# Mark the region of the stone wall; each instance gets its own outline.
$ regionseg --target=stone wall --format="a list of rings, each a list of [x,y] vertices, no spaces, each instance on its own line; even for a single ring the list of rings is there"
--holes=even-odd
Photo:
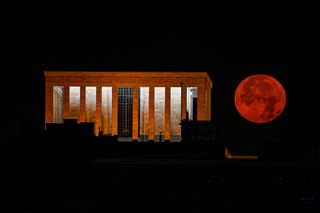
[[[129,87],[140,88],[139,112],[136,98],[134,106],[133,137],[138,138],[138,133],[141,135],[150,135],[151,140],[159,138],[160,133],[163,139],[170,140],[170,136],[181,136],[181,128],[179,124],[181,121],[181,85],[185,88],[183,94],[187,93],[183,98],[184,102],[183,117],[185,117],[186,107],[189,112],[189,119],[193,117],[192,111],[193,97],[198,97],[197,103],[198,105],[197,114],[199,120],[207,120],[211,118],[211,94],[212,82],[207,73],[203,72],[61,72],[45,71],[46,83],[46,92],[45,119],[46,123],[63,121],[63,117],[77,119],[80,121],[95,122],[101,129],[104,134],[110,134],[117,135],[118,119],[117,88],[122,87]],[[69,88],[69,93],[67,89],[62,93],[54,92],[53,87],[58,84],[63,88]],[[152,96],[153,103],[149,103],[149,93],[142,88],[153,88]],[[95,88],[94,92],[87,90],[89,87]],[[190,94],[192,89],[196,89],[195,94]],[[170,102],[170,105],[165,106],[165,102]],[[148,118],[150,113],[152,113],[152,117]],[[155,110],[150,110],[151,106]],[[172,87],[167,91],[165,89]],[[63,106],[65,111],[65,116],[63,110]],[[180,89],[175,91],[175,88]]]
[[[171,123],[170,128],[171,126],[171,136],[176,136],[181,135],[181,124],[180,126],[181,120],[181,88],[179,87],[171,87],[171,95],[170,93],[171,101],[171,108],[170,106],[171,112],[169,113],[171,113],[170,117]]]
[[[101,123],[101,129],[103,132],[103,134],[111,134],[112,130],[112,87],[102,87],[102,111],[101,116],[102,114]]]
[[[189,120],[194,120],[193,115],[193,98],[196,98],[197,96],[197,87],[188,87],[187,90],[187,109],[189,116]]]
[[[149,87],[140,87],[140,125],[140,135],[148,135],[149,119]]]
[[[96,122],[96,87],[86,87],[86,122]]]
[[[155,87],[155,135],[160,135],[160,134],[164,135],[164,127],[165,109],[165,87]]]
[[[63,101],[64,99],[63,86],[54,86],[53,89],[53,122],[56,123],[63,123]]]
[[[86,101],[85,99],[86,105],[86,122],[96,122],[96,87],[86,87],[86,95],[85,93]]]
[[[80,113],[80,87],[76,86],[78,87],[71,86],[69,90],[70,94],[69,96],[70,114],[70,118],[75,119],[79,119]]]

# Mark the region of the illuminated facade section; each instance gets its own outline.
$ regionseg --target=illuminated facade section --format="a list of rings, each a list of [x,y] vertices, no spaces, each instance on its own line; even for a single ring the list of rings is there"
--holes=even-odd
[[[95,122],[95,135],[100,132],[105,135],[110,135],[122,137],[126,137],[133,141],[153,141],[157,142],[172,141],[181,141],[181,120],[187,119],[192,120],[211,120],[211,96],[212,82],[207,72],[88,72],[58,71],[45,71],[46,84],[45,111],[45,123],[62,123],[64,119],[76,119],[80,122]]]

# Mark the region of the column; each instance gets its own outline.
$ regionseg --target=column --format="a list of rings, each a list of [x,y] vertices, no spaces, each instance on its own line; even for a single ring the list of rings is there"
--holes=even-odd
[[[85,86],[83,85],[81,85],[80,90],[80,122],[84,122],[86,121],[85,117],[86,119],[86,104],[85,100],[86,98],[85,93],[86,95],[85,90]]]
[[[187,119],[186,118],[186,88],[187,90],[186,86],[182,85],[181,90],[181,120]]]
[[[95,129],[95,133],[97,137],[99,134],[99,130],[102,131],[101,122],[101,108],[102,98],[101,85],[98,85],[96,88],[96,116]]]
[[[205,92],[204,103],[204,108],[205,114],[204,119],[207,120],[208,120],[208,103],[207,105],[208,101],[208,91],[207,87],[205,87],[204,92]]]
[[[103,97],[107,99],[106,102],[106,109],[104,113],[105,117],[103,125],[104,125],[106,130],[108,131],[104,132],[110,135],[112,134],[112,128],[110,132],[110,128],[112,127],[112,104],[111,106],[112,100],[112,92],[111,94],[108,93],[103,95],[106,95],[106,97]],[[111,120],[111,124],[110,125],[109,120]],[[110,112],[111,110],[111,115],[109,114]]]
[[[209,85],[208,90],[208,103],[207,101],[208,107],[208,119],[211,120],[211,88]]]
[[[114,136],[118,135],[118,86],[114,85],[112,87],[112,135]]]
[[[198,93],[197,96],[197,120],[205,120],[205,108],[204,104],[205,100],[205,91],[203,86],[199,86],[198,84],[197,93]]]
[[[63,116],[64,114],[64,119],[69,119],[70,117],[70,102],[69,97],[70,99],[69,85],[64,85],[64,103],[63,107],[64,105],[64,109]]]
[[[170,141],[170,109],[171,103],[170,98],[171,100],[170,95],[170,87],[166,86],[168,87],[165,87],[165,122],[164,133],[164,137],[165,141]]]
[[[132,128],[132,140],[133,142],[138,141],[138,135],[139,123],[138,121],[139,119],[138,114],[139,116],[138,109],[139,111],[138,103],[139,105],[138,98],[138,91],[139,87],[135,86],[133,88],[133,104],[132,111],[133,109],[132,116],[132,123],[133,121]]]
[[[45,123],[49,123],[53,122],[53,85],[47,82],[46,83],[46,93],[45,102],[46,100],[45,107]]]
[[[148,140],[153,142],[154,140],[155,129],[154,110],[155,109],[154,104],[154,87],[152,86],[153,87],[149,87],[149,121]]]

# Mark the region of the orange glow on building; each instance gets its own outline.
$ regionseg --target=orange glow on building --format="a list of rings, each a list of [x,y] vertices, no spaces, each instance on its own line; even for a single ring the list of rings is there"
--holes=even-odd
[[[45,71],[46,85],[46,100],[45,123],[61,122],[65,119],[76,119],[80,122],[93,122],[95,125],[95,134],[98,135],[100,130],[103,134],[115,136],[124,136],[129,137],[134,141],[148,140],[155,141],[162,137],[166,141],[179,140],[181,137],[181,128],[180,123],[188,114],[188,119],[195,120],[211,120],[211,96],[212,82],[207,72],[95,72],[51,71]]]

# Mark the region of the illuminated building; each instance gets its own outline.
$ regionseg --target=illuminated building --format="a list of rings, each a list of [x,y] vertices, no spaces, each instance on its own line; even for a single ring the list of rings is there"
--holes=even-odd
[[[181,120],[186,119],[187,115],[189,120],[211,120],[211,96],[212,82],[207,72],[95,72],[53,71],[45,71],[46,84],[45,113],[45,123],[62,123],[64,119],[78,119],[78,122],[95,122],[95,135],[100,132],[105,135],[111,135],[129,139],[133,141],[171,141],[180,141],[181,137]]]

